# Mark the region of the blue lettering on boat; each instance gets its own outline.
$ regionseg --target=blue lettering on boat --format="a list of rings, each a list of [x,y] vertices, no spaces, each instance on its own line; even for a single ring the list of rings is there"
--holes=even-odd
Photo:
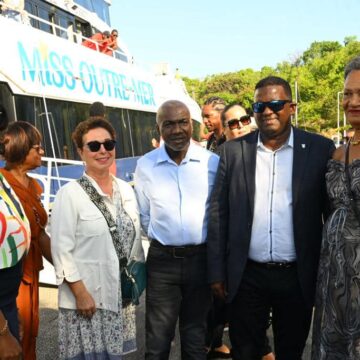
[[[25,44],[20,41],[18,43],[18,51],[22,66],[22,77],[23,81],[29,81],[35,83],[39,83],[45,87],[55,87],[59,89],[66,89],[72,91],[79,91],[79,85],[86,94],[96,94],[100,98],[105,97],[135,102],[139,103],[146,106],[156,106],[153,87],[151,83],[146,81],[125,75],[106,68],[102,68],[95,65],[84,60],[80,60],[78,64],[69,56],[53,50],[48,50],[47,46],[33,46],[30,44]]]

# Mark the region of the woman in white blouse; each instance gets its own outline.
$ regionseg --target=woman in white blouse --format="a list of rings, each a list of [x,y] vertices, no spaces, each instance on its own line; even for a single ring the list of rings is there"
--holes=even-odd
[[[86,168],[83,178],[96,189],[116,223],[120,236],[118,241],[113,240],[104,216],[77,180],[62,187],[57,194],[51,216],[51,245],[53,258],[59,289],[59,333],[60,359],[95,357],[119,359],[125,354],[136,350],[135,310],[133,305],[123,304],[121,299],[120,268],[125,265],[123,258],[140,260],[144,258],[140,235],[139,215],[133,190],[129,184],[112,176],[109,169],[115,159],[115,131],[108,121],[101,119],[92,119],[79,123],[73,134],[73,139]]]

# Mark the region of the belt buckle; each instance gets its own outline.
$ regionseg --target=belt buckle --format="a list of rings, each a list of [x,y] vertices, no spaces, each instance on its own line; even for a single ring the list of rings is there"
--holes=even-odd
[[[177,247],[173,247],[172,250],[172,254],[174,258],[181,259],[185,258],[185,256],[181,256],[176,254],[176,251],[179,250],[185,250],[185,247],[183,246],[179,247],[181,246]]]
[[[281,267],[278,265],[281,263],[272,262],[268,262],[266,263],[265,263],[267,268],[270,269]]]

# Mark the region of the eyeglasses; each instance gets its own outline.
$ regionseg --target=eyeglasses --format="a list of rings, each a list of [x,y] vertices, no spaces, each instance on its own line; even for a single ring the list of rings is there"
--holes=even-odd
[[[102,145],[103,145],[106,151],[110,151],[114,149],[115,147],[116,141],[114,140],[106,140],[103,142],[95,141],[91,141],[86,144],[85,144],[89,149],[92,152],[96,152],[100,150],[101,146]]]
[[[44,151],[44,149],[42,145],[40,144],[36,145],[33,145],[32,148],[34,149],[39,153],[42,151]]]
[[[267,107],[273,111],[273,112],[277,112],[281,111],[284,107],[286,103],[291,103],[291,100],[272,100],[274,101],[266,102],[256,102],[252,104],[252,108],[255,113],[262,113],[264,112],[266,107]]]
[[[240,129],[240,124],[241,122],[242,126],[246,126],[250,124],[251,123],[251,119],[250,115],[243,115],[245,116],[241,116],[240,119],[232,119],[228,121],[227,122],[225,126],[225,127],[229,127],[230,130]]]
[[[113,37],[118,37],[118,34],[112,34]]]

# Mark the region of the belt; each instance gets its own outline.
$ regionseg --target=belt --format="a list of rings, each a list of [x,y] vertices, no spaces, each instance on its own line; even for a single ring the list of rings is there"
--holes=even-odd
[[[150,246],[160,249],[176,258],[183,258],[192,256],[197,254],[206,250],[206,245],[205,243],[197,245],[172,246],[164,245],[154,239],[151,239],[151,244]]]
[[[250,259],[248,259],[247,262],[247,264],[251,265],[268,269],[286,269],[291,268],[296,266],[296,262],[257,262]]]

